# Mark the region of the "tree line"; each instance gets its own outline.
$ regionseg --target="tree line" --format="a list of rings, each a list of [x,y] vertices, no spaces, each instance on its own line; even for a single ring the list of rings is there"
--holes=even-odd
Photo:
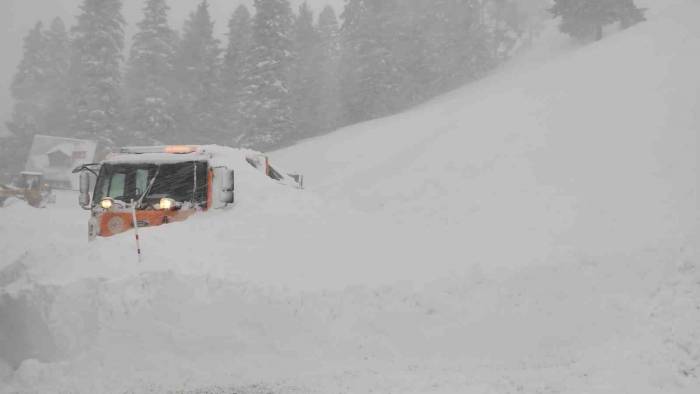
[[[392,114],[487,74],[510,56],[520,43],[526,30],[521,5],[527,2],[512,0],[347,0],[340,16],[328,5],[317,15],[304,3],[294,12],[288,0],[254,0],[253,10],[240,5],[229,19],[226,45],[216,36],[207,0],[201,0],[178,32],[170,26],[167,0],[144,0],[143,15],[125,55],[125,21],[122,15],[122,0],[83,0],[75,25],[68,29],[59,17],[46,27],[39,21],[24,39],[24,54],[10,89],[16,105],[7,126],[13,136],[3,143],[2,166],[14,170],[24,163],[33,135],[42,134],[95,140],[104,148],[128,144],[211,143],[264,149],[273,149],[347,125]],[[577,7],[560,0],[551,12],[564,14]]]

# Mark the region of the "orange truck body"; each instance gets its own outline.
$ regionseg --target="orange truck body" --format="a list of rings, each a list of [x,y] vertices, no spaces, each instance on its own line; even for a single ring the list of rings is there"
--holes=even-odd
[[[96,215],[96,219],[99,227],[98,235],[102,237],[108,237],[125,232],[133,228],[132,212],[121,211],[123,212],[104,212]],[[183,221],[195,214],[195,210],[187,209],[189,210],[171,211],[136,211],[136,217],[139,228],[159,226],[164,224]]]

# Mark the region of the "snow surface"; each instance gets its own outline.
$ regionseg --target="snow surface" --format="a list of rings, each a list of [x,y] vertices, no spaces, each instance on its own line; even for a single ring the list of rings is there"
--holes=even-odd
[[[87,213],[78,208],[76,194],[60,193],[56,205],[37,211],[17,201],[0,210],[0,392],[105,392],[370,393],[700,393],[700,278],[698,190],[698,131],[700,127],[700,4],[693,0],[669,0],[650,3],[649,21],[579,49],[552,33],[542,47],[487,79],[439,98],[406,113],[354,126],[272,154],[273,162],[305,174],[306,191],[275,184],[244,162],[245,151],[221,148],[218,157],[237,170],[237,203],[232,209],[141,232],[144,263],[137,263],[132,233],[87,243]]]

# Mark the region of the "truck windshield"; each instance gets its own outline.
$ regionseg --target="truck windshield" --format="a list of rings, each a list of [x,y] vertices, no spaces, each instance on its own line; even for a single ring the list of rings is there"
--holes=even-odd
[[[139,199],[148,189],[151,182],[155,178],[153,185],[143,201],[157,200],[164,197],[170,198],[179,202],[192,202],[197,205],[206,204],[207,181],[207,162],[182,162],[181,163],[155,164],[104,164],[97,179],[93,201],[96,205],[101,200],[107,197],[126,202]]]

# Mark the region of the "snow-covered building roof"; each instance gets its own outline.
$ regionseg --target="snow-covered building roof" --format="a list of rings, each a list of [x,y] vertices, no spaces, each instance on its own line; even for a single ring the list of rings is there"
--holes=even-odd
[[[59,145],[53,146],[46,152],[47,155],[52,153],[59,152],[63,153],[68,156],[72,156],[75,149],[76,148],[75,144],[66,142]]]
[[[77,189],[78,185],[78,180],[76,175],[70,172],[74,167],[93,162],[97,144],[93,141],[58,137],[42,135],[35,135],[25,167],[25,171],[39,172],[43,173],[47,181],[58,185],[58,184]]]

